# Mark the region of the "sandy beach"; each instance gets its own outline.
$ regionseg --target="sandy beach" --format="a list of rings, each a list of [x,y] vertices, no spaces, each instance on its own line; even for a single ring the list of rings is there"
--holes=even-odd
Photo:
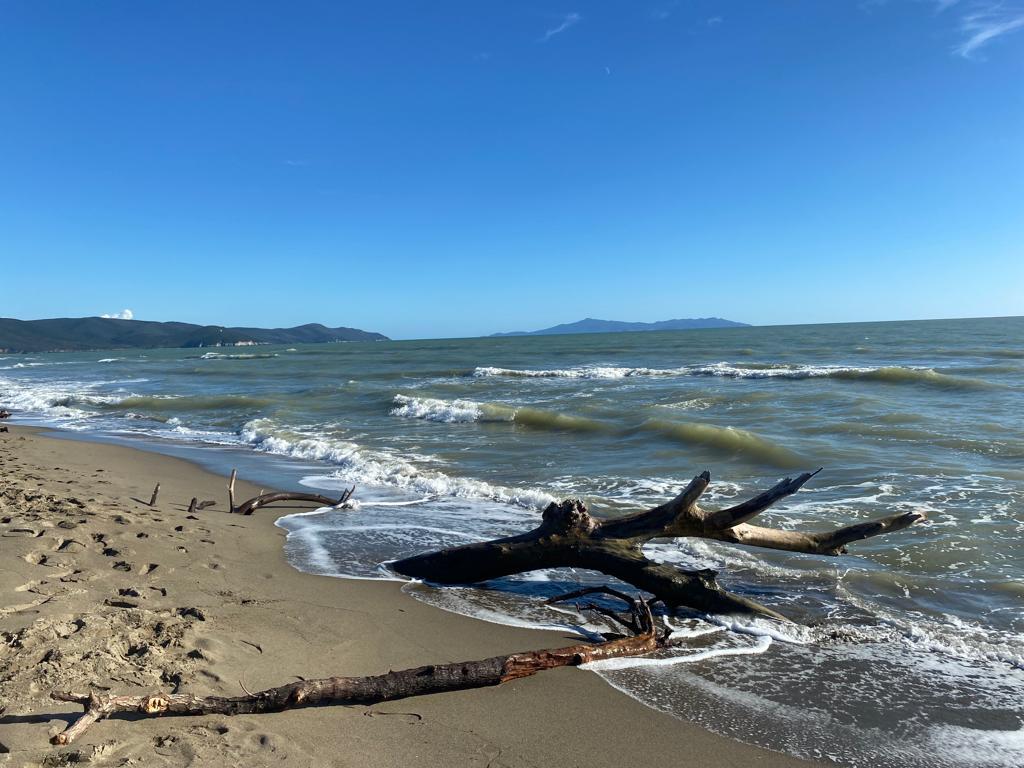
[[[13,427],[0,437],[0,595],[0,707],[0,762],[14,766],[61,765],[82,762],[98,765],[492,766],[620,766],[634,761],[700,766],[803,765],[807,763],[726,739],[637,703],[584,670],[562,669],[494,688],[423,697],[368,707],[326,707],[259,716],[114,719],[96,724],[81,741],[61,749],[47,743],[79,710],[49,700],[51,690],[101,687],[124,693],[158,690],[234,695],[302,678],[370,674],[428,663],[487,657],[498,653],[562,645],[575,640],[566,634],[511,628],[453,615],[409,599],[394,583],[335,579],[299,573],[286,562],[274,517],[292,510],[266,509],[249,518],[226,514],[225,480],[186,461],[115,445],[57,439],[28,428]],[[186,506],[193,495],[218,502],[190,518]],[[255,494],[257,485],[240,481],[239,498]],[[147,506],[154,483],[162,483],[157,505]]]

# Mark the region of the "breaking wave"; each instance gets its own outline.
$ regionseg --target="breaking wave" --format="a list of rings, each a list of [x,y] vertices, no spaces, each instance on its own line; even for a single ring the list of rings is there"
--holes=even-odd
[[[517,411],[502,406],[483,404],[468,400],[458,399],[451,401],[429,398],[420,398],[396,394],[394,401],[397,406],[390,411],[390,415],[436,422],[449,423],[487,421],[512,421]]]
[[[87,384],[75,382],[58,382],[39,384],[0,379],[0,405],[10,410],[26,412],[58,420],[63,420],[90,416],[93,412],[87,408],[105,407],[119,402],[126,396],[122,394],[106,394],[96,391],[100,384]]]
[[[201,355],[192,357],[199,359],[210,360],[218,359],[237,360],[262,359],[274,358],[278,356],[276,353],[251,353],[229,354],[212,352],[208,352]]]
[[[676,368],[622,367],[606,366],[581,366],[572,368],[531,370],[490,367],[477,367],[473,372],[474,377],[564,378],[577,379],[615,379],[631,377],[670,376],[709,376],[742,379],[766,379],[779,378],[796,380],[822,378],[869,381],[892,384],[909,384],[948,389],[978,389],[992,387],[989,383],[978,379],[938,372],[931,368],[895,366],[869,367],[776,364],[766,365],[733,365],[726,362],[712,364],[683,366]]]
[[[525,370],[491,367],[476,367],[471,376],[478,377],[562,378],[587,379],[616,379],[637,376],[658,376],[685,375],[685,369],[660,369],[641,367],[588,366],[575,367],[577,368],[557,369]]]
[[[633,427],[622,428],[606,421],[528,407],[515,407],[464,400],[447,401],[439,399],[397,395],[393,401],[398,405],[389,412],[394,416],[446,423],[505,422],[540,430],[577,432],[582,433],[617,433],[625,436],[641,433],[649,433],[670,441],[690,446],[704,446],[724,453],[740,455],[765,464],[787,469],[801,466],[804,462],[798,454],[748,430],[705,423],[671,421],[660,419],[649,419]]]
[[[392,487],[433,496],[445,496],[502,502],[540,511],[555,499],[539,489],[520,489],[494,485],[476,479],[450,476],[438,471],[422,469],[403,458],[387,452],[367,450],[350,441],[313,432],[281,427],[270,419],[256,419],[247,423],[239,433],[242,442],[261,452],[329,463],[336,466],[335,476],[354,483]]]

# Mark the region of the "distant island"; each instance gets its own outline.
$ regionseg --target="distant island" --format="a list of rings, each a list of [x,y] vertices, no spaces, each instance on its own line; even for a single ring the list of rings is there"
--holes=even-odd
[[[679,330],[736,327],[749,327],[749,324],[714,317],[706,318],[674,319],[649,323],[616,321],[587,318],[573,323],[563,324],[535,331],[521,331],[490,334],[494,337],[569,334],[606,333]]]
[[[154,348],[188,348],[250,346],[266,344],[286,344],[389,340],[385,335],[346,327],[329,328],[321,324],[308,324],[290,328],[266,329],[210,325],[206,326],[179,322],[162,322],[93,317],[80,318],[61,318],[25,321],[0,317],[0,352],[16,353],[26,352],[80,351],[106,349]]]

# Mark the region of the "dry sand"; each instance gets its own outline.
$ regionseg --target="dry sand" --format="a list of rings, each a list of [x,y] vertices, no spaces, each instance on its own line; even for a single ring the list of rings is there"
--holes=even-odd
[[[423,697],[368,707],[325,707],[258,716],[113,719],[96,724],[80,742],[58,749],[47,742],[78,712],[47,698],[50,690],[102,686],[124,693],[174,689],[205,694],[234,695],[302,678],[367,674],[423,664],[476,658],[576,641],[567,634],[508,628],[446,613],[404,596],[395,583],[335,579],[299,573],[284,561],[281,530],[273,526],[273,518],[290,510],[262,510],[250,518],[226,514],[225,480],[186,461],[124,447],[50,438],[30,429],[13,427],[0,435],[0,704],[0,765],[45,766],[85,762],[99,766],[479,766],[713,766],[806,766],[810,764],[732,741],[646,707],[609,687],[596,674],[574,669],[558,670],[493,688]],[[193,495],[218,502],[190,519],[186,505]],[[154,509],[145,504],[157,480],[163,485]],[[238,498],[253,496],[258,488],[240,482]]]

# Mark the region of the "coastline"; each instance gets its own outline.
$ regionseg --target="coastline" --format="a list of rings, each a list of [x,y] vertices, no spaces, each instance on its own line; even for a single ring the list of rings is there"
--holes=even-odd
[[[302,678],[373,674],[395,669],[565,644],[569,634],[496,625],[446,612],[407,597],[395,582],[340,579],[300,573],[285,561],[282,531],[273,521],[288,510],[266,509],[248,518],[225,514],[225,480],[189,461],[122,445],[47,437],[41,429],[13,426],[0,437],[2,528],[0,629],[6,641],[0,654],[0,745],[0,764],[34,766],[61,754],[97,765],[191,765],[220,764],[359,765],[621,766],[633,758],[680,765],[739,766],[754,760],[768,766],[806,766],[812,763],[737,742],[642,705],[585,670],[563,669],[496,687],[409,699],[368,707],[327,707],[245,717],[186,717],[102,721],[71,747],[56,748],[47,741],[78,708],[49,701],[49,690],[99,684],[120,691],[160,688],[230,696]],[[187,519],[190,497],[216,500],[217,505]],[[260,490],[251,478],[238,484],[237,498],[247,498]],[[146,502],[156,481],[161,483],[160,499],[152,509]]]

